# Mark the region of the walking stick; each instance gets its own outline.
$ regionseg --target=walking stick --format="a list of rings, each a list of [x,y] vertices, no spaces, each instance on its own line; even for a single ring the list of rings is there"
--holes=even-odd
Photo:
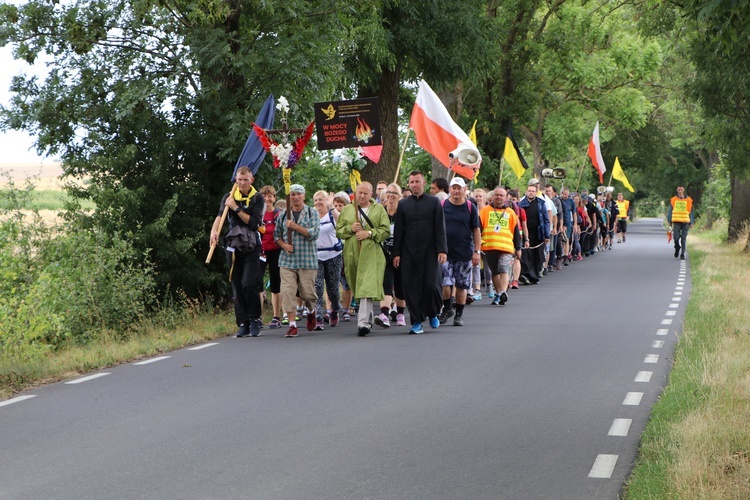
[[[220,222],[219,228],[218,229],[220,233],[228,214],[228,206],[225,205],[224,210],[221,217]],[[215,250],[217,244],[212,244],[205,262],[205,264],[209,264]],[[238,187],[236,182],[230,192],[230,196],[233,196]]]

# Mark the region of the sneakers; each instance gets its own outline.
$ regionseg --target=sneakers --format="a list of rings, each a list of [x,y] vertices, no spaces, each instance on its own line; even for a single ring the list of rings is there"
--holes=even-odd
[[[494,298],[495,296],[495,292],[493,287],[489,287],[488,294],[488,298]]]
[[[295,326],[290,326],[290,327],[285,335],[286,338],[293,338],[298,336],[298,328]]]
[[[421,323],[416,323],[414,324],[413,324],[409,332],[407,333],[412,334],[423,334],[424,332],[423,328]]]
[[[282,324],[279,318],[278,317],[274,317],[269,324],[269,329],[276,329],[280,328]],[[288,324],[288,319],[287,322]]]
[[[335,327],[338,324],[339,320],[339,316],[338,311],[335,310],[330,312],[329,324],[331,327]]]
[[[440,321],[438,317],[434,316],[429,319],[429,323],[431,327],[431,328],[436,329],[441,325]],[[451,316],[452,314],[452,310],[451,310]]]
[[[525,275],[521,275],[517,281],[525,285],[526,285],[530,284],[530,280]]]
[[[317,323],[315,313],[311,312],[307,312],[307,319],[306,326],[308,331],[313,331],[316,327]]]
[[[383,313],[380,314],[374,318],[374,323],[383,328],[387,328],[391,327],[389,319],[387,315]]]
[[[289,319],[287,314],[283,314],[282,320],[280,321],[281,325],[288,325],[289,323]]]
[[[674,256],[676,258],[680,257],[679,256],[680,249],[679,247],[675,247]]]
[[[453,326],[464,326],[464,321],[462,316],[456,316],[454,317]]]
[[[444,324],[453,316],[455,312],[453,308],[449,309],[444,308],[443,311],[437,319],[439,320],[439,324]],[[432,328],[436,328],[436,326],[432,326],[432,317],[430,320]]]
[[[500,295],[496,295],[491,304],[492,305],[500,305]]]
[[[239,326],[238,332],[237,330],[236,335],[237,338],[242,338],[247,336],[250,335],[250,331],[248,326],[244,323]]]
[[[513,280],[513,281],[510,286],[512,290],[513,289],[519,289],[519,287],[518,280]]]
[[[406,325],[405,321],[405,317],[404,314],[397,314],[396,325],[399,326],[404,326]]]
[[[349,312],[347,311],[342,314],[342,319],[344,322],[348,322],[351,321],[351,316]]]
[[[260,331],[263,325],[261,320],[256,318],[257,319],[251,319],[250,322],[249,329],[249,333],[252,337],[256,337],[260,335]]]
[[[324,322],[323,318],[319,318],[316,320],[316,324],[314,328],[314,331],[323,331],[324,329]]]
[[[683,254],[681,254],[680,258],[681,260],[685,260],[685,255]]]
[[[397,315],[398,317],[397,309],[393,308],[389,310],[390,317],[390,321],[395,322],[397,321]]]
[[[480,290],[475,290],[473,295],[472,296],[472,297],[474,301],[478,301],[482,299],[482,294]]]
[[[506,292],[504,290],[499,296],[499,305],[504,305],[508,300],[508,296]]]
[[[360,337],[363,337],[369,334],[370,332],[370,328],[366,327],[358,327],[357,335]]]

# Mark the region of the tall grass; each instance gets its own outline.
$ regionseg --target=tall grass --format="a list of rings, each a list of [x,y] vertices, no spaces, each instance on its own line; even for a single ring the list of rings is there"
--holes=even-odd
[[[688,245],[693,285],[681,335],[676,348],[674,366],[664,393],[654,408],[651,419],[644,432],[636,466],[626,485],[626,498],[671,498],[750,499],[750,307],[750,255],[742,251],[743,243],[728,245],[719,242],[726,231],[725,225],[703,235],[691,234]]]

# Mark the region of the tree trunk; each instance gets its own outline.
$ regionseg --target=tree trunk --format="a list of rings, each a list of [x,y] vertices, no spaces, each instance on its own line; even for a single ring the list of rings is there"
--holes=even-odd
[[[743,235],[743,230],[747,231],[747,225],[750,224],[750,179],[744,177],[739,179],[735,174],[731,174],[731,204],[728,234],[729,241],[734,242]],[[745,251],[750,251],[749,245],[746,245]]]
[[[400,68],[396,67],[393,71],[384,70],[378,84],[378,88],[371,91],[364,89],[360,92],[360,97],[369,97],[376,94],[379,101],[380,123],[383,148],[380,160],[377,164],[369,160],[361,173],[363,180],[370,182],[375,186],[378,181],[382,180],[388,183],[393,182],[399,159],[401,146],[398,131],[398,99],[400,87]]]

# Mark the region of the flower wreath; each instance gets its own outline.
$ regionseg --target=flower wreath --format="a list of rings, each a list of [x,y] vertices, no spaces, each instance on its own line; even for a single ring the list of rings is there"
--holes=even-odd
[[[290,169],[296,166],[305,148],[312,136],[314,131],[314,120],[306,128],[301,136],[296,138],[293,143],[280,143],[270,138],[264,129],[253,122],[253,129],[259,138],[264,149],[272,154],[274,160],[273,164],[275,168]]]

